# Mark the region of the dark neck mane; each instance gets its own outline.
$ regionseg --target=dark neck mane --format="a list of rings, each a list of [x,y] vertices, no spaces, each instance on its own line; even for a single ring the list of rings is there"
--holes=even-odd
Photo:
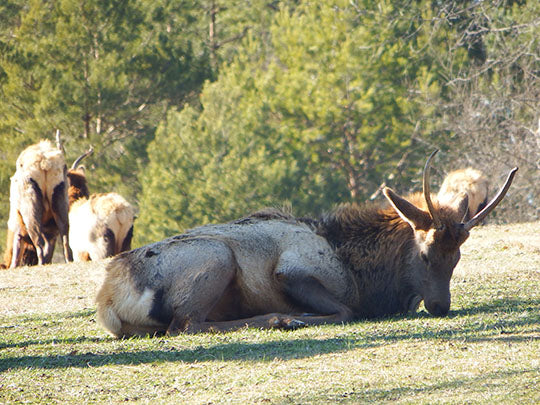
[[[414,241],[414,233],[408,224],[402,220],[392,208],[373,205],[369,206],[359,206],[355,204],[345,204],[322,217],[317,226],[317,233],[324,237],[335,250],[337,255],[354,276],[356,281],[360,300],[355,311],[359,317],[377,317],[406,311],[412,292],[408,282],[408,277],[406,273],[408,254]]]
[[[81,173],[76,170],[69,170],[67,174],[69,184],[68,191],[68,195],[69,207],[71,207],[74,202],[82,198],[89,198],[89,192],[85,175]]]

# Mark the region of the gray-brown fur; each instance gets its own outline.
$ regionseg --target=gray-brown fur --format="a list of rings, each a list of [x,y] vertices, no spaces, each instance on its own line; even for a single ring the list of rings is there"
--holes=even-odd
[[[108,265],[105,280],[97,296],[98,320],[112,335],[121,336],[183,332],[224,331],[245,326],[265,328],[293,328],[308,324],[334,323],[414,311],[423,299],[429,312],[436,315],[446,315],[450,306],[449,284],[453,269],[459,260],[459,247],[468,238],[468,231],[476,222],[461,224],[461,219],[467,207],[467,197],[463,196],[444,206],[430,200],[431,208],[427,208],[425,195],[413,195],[408,202],[388,188],[383,192],[391,204],[369,206],[343,205],[318,220],[297,219],[287,213],[266,210],[227,224],[208,225],[189,230],[183,234],[118,255]],[[511,182],[510,177],[502,192],[496,198],[498,204]]]

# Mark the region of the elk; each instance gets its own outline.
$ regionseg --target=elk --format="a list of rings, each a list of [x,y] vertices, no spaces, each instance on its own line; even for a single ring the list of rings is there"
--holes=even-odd
[[[68,227],[68,205],[66,167],[58,133],[57,134],[57,144],[55,148],[49,140],[43,140],[23,150],[16,161],[16,173],[11,177],[10,192],[10,209],[8,223],[7,241],[3,267],[8,267],[12,268],[23,265],[47,264],[51,262],[57,236],[61,236],[65,261],[72,261],[72,253],[69,246]]]
[[[464,220],[469,220],[486,206],[488,199],[488,192],[489,184],[487,178],[478,170],[471,168],[467,168],[450,172],[445,178],[437,196],[439,203],[444,203],[453,200],[455,196],[464,193],[468,195],[468,208]]]
[[[301,326],[328,323],[338,323],[416,311],[422,300],[428,312],[436,316],[446,315],[451,307],[450,280],[454,269],[460,258],[460,248],[473,228],[499,204],[513,181],[517,168],[511,171],[504,185],[489,205],[468,221],[462,222],[468,203],[467,194],[460,194],[451,203],[441,204],[430,194],[429,179],[430,162],[436,150],[424,166],[423,191],[405,199],[388,187],[383,190],[388,204],[359,205],[343,204],[318,219],[298,218],[278,210],[268,209],[229,223],[206,225],[189,230],[182,234],[117,255],[107,264],[105,278],[96,298],[98,322],[114,337],[226,331],[244,327],[293,329]]]
[[[70,231],[70,239],[75,261],[97,260],[112,256],[124,251],[131,249],[131,242],[133,233],[134,209],[122,196],[114,192],[93,194],[87,199],[83,198],[75,202],[70,210],[69,217],[71,226]]]
[[[70,185],[68,194],[70,202],[69,220],[70,224],[70,243],[75,261],[97,260],[112,256],[124,251],[131,249],[131,242],[133,233],[134,209],[123,197],[114,192],[89,195],[84,167],[78,165],[82,159],[92,153],[92,148],[74,162],[68,174]]]

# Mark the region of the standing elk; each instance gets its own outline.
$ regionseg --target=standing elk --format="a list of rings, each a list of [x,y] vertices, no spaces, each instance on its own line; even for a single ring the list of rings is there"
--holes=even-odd
[[[70,224],[70,244],[75,261],[97,260],[112,256],[124,251],[131,249],[131,242],[133,233],[134,209],[123,197],[114,192],[89,195],[84,168],[79,166],[80,160],[92,153],[91,149],[76,160],[68,173],[70,185],[68,194],[70,202],[69,220]]]
[[[450,203],[442,204],[432,200],[429,184],[429,164],[436,150],[426,162],[423,180],[424,191],[404,199],[387,187],[383,191],[389,206],[375,205],[362,207],[346,203],[318,220],[296,218],[276,210],[262,211],[231,223],[201,226],[183,234],[118,255],[107,265],[105,279],[97,295],[97,318],[101,325],[115,337],[167,333],[173,335],[183,332],[226,331],[246,326],[262,328],[294,328],[305,325],[342,322],[416,311],[422,299],[428,312],[436,316],[446,315],[450,307],[450,280],[454,269],[460,258],[460,245],[464,243],[472,229],[500,203],[510,186],[518,168],[511,170],[504,186],[486,208],[467,222],[461,222],[468,205],[468,195],[459,195]]]
[[[465,193],[468,197],[468,208],[464,218],[465,221],[468,221],[485,207],[488,201],[488,192],[489,184],[487,179],[482,172],[472,168],[467,168],[454,171],[448,174],[445,178],[437,196],[438,201],[443,204],[453,200],[458,194]]]
[[[3,268],[12,268],[23,265],[47,264],[51,262],[57,236],[61,236],[62,243],[66,262],[72,260],[72,253],[69,246],[68,227],[68,205],[66,167],[60,141],[57,133],[57,144],[55,148],[49,140],[43,140],[26,148],[19,156],[16,162],[16,173],[11,177],[10,194],[10,209],[8,223],[7,240]]]

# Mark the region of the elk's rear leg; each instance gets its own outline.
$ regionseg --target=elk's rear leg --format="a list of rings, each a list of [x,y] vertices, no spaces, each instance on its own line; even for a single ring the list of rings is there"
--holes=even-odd
[[[307,325],[314,325],[330,323],[339,323],[353,320],[353,313],[348,307],[341,303],[316,279],[310,276],[304,276],[300,274],[279,274],[277,278],[288,299],[296,308],[300,308],[302,312],[310,312],[314,315],[293,315],[278,313],[270,313],[256,316],[249,318],[218,322],[205,322],[189,325],[185,331],[192,333],[212,331],[220,332],[238,329],[244,327],[250,327],[266,329],[276,328],[281,329],[294,329]]]
[[[170,289],[173,296],[172,319],[167,329],[168,334],[175,335],[193,328],[197,329],[199,324],[204,323],[209,313],[213,311],[225,292],[231,285],[235,277],[237,266],[236,260],[230,248],[221,242],[211,241],[198,241],[207,244],[203,248],[208,253],[202,256],[198,250],[199,256],[194,263],[188,264],[191,268],[183,272],[183,276],[178,279]],[[159,312],[159,308],[155,308],[156,312]]]
[[[21,249],[21,242],[20,227],[17,227],[15,231],[8,230],[7,241],[7,249],[5,255],[6,265],[12,268],[18,267],[20,263]]]
[[[32,178],[24,180],[20,194],[22,197],[19,212],[21,218],[27,230],[29,236],[36,250],[39,265],[44,264],[44,254],[45,246],[47,242],[43,235],[41,222],[43,215],[43,195],[39,186]],[[13,243],[16,243],[15,238]]]
[[[318,324],[347,322],[353,319],[353,314],[352,310],[342,303],[318,280],[312,276],[294,272],[285,274],[278,274],[278,278],[282,284],[286,295],[294,305],[310,315],[302,315],[293,317],[297,320],[303,322],[307,325],[314,325]]]
[[[69,231],[68,210],[69,212],[68,197],[66,187],[66,182],[64,181],[55,186],[52,196],[52,214],[57,226],[61,238],[65,261],[69,262],[73,261],[72,252],[69,243],[68,235]]]

